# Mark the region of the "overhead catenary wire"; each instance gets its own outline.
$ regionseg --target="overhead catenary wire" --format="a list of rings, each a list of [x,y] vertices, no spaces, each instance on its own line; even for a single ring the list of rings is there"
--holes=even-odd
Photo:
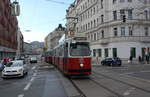
[[[68,5],[70,5],[70,3],[64,2],[53,0],[45,0],[47,1],[59,4]]]

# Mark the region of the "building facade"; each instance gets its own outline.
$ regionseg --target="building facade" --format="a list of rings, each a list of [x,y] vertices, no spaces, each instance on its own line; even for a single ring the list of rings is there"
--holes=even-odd
[[[147,7],[150,6],[150,0],[75,0],[74,7],[76,11],[76,17],[78,17],[78,22],[76,26],[76,32],[80,33],[84,33],[90,41],[91,42],[91,46],[92,54],[93,58],[100,57],[100,58],[111,57],[119,57],[123,59],[127,59],[131,56],[136,59],[140,56],[145,56],[145,54],[149,53],[150,43],[150,8]],[[69,13],[68,11],[67,14]]]
[[[23,45],[24,49],[24,53],[25,55],[29,55],[32,54],[32,45],[29,43],[25,42],[23,43],[24,47]]]
[[[11,4],[10,0],[1,0],[0,3],[0,59],[2,59],[4,57],[11,57],[15,56],[17,48],[17,36],[18,26],[18,22],[16,16],[13,16],[12,13]]]
[[[18,45],[17,49],[16,56],[20,56],[25,54],[23,53],[24,51],[24,47],[22,46],[24,46],[23,42],[24,44],[24,39],[23,35],[19,29],[18,28],[17,37]]]
[[[45,45],[46,51],[49,51],[56,47],[59,43],[59,41],[62,36],[62,35],[67,33],[67,30],[64,26],[63,28],[61,24],[59,24],[59,26],[52,32],[47,35],[45,39]]]

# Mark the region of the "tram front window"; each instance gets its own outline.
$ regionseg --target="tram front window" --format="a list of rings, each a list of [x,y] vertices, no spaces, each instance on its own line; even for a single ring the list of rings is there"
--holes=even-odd
[[[89,44],[87,43],[74,43],[70,44],[70,55],[73,56],[90,56],[90,51]]]

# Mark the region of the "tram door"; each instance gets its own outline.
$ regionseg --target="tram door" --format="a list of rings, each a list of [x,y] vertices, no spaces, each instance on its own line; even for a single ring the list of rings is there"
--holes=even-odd
[[[65,74],[67,71],[67,66],[68,62],[67,64],[68,56],[68,43],[66,43],[64,47],[64,53],[63,66],[63,70]]]

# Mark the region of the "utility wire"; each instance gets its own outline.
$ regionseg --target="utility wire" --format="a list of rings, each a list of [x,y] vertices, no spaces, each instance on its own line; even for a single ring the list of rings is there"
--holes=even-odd
[[[55,0],[47,0],[45,1],[49,1],[54,3],[66,5],[70,5],[70,3],[57,1]]]

